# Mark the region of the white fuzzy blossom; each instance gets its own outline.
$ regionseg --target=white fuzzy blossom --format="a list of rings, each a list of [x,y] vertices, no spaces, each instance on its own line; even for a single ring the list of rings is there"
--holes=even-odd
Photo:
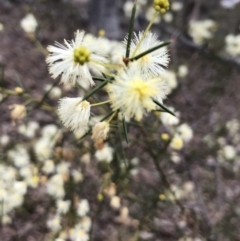
[[[55,138],[57,139],[59,131],[57,126],[53,124],[48,124],[50,125],[47,125],[43,127],[41,133],[42,131],[42,136],[46,138],[50,139],[54,142],[56,141]]]
[[[50,99],[54,99],[53,100],[60,98],[62,94],[62,92],[61,88],[60,88],[56,86],[52,87],[52,86],[53,85],[49,84],[47,85],[46,85],[44,89],[45,89],[46,92],[50,91],[48,95]]]
[[[76,225],[74,229],[70,231],[70,239],[73,241],[87,241],[89,240],[89,236],[85,230],[81,228],[81,225]]]
[[[90,217],[86,216],[84,216],[81,220],[80,224],[83,230],[87,232],[89,232],[92,225],[92,222]]]
[[[38,25],[38,23],[34,15],[30,13],[28,14],[21,20],[20,24],[23,29],[26,33],[33,33],[35,32]]]
[[[191,20],[189,24],[189,33],[195,43],[199,45],[203,44],[204,41],[212,38],[213,36],[213,32],[216,28],[216,24],[213,20],[207,19],[205,20],[199,21],[195,21]]]
[[[18,128],[18,132],[23,135],[29,138],[33,138],[34,137],[36,132],[39,128],[39,124],[38,123],[34,121],[30,121],[28,124],[24,125],[24,124],[19,126]]]
[[[63,176],[59,174],[57,174],[53,176],[48,180],[46,187],[47,190],[46,190],[48,194],[56,198],[56,199],[63,198],[65,194],[65,191],[63,186],[64,184]]]
[[[230,34],[225,37],[225,42],[226,44],[225,49],[228,54],[234,57],[238,56],[239,54],[240,56],[240,34],[236,35],[235,35]]]
[[[10,142],[10,137],[7,135],[1,135],[0,138],[0,144],[1,146],[5,146],[9,144],[8,143]]]
[[[111,101],[112,109],[116,111],[116,110],[120,110],[124,115],[130,118],[134,117],[139,122],[147,112],[157,109],[156,105],[153,100],[154,99],[162,103],[163,100],[168,92],[166,84],[164,80],[159,77],[150,76],[143,75],[135,65],[126,70],[121,71],[116,77],[115,81],[110,84],[108,84],[107,89],[109,93],[109,97]]]
[[[173,107],[169,107],[168,109],[172,111],[174,113],[175,113],[176,116],[174,116],[166,112],[162,112],[160,116],[160,118],[162,122],[165,126],[174,126],[179,124],[179,122],[178,113],[176,113]]]
[[[110,206],[114,209],[119,209],[121,205],[121,200],[119,196],[113,196],[110,201]]]
[[[113,153],[114,149],[107,144],[105,143],[103,147],[103,148],[100,149],[96,151],[95,156],[98,161],[107,161],[105,162],[110,163],[113,159]]]
[[[188,124],[184,123],[177,127],[177,130],[179,134],[185,142],[189,142],[192,138],[193,136],[193,132],[191,128]]]
[[[57,46],[49,46],[48,50],[50,53],[46,60],[49,65],[49,71],[53,78],[57,78],[61,74],[61,82],[65,84],[70,84],[74,85],[77,83],[82,86],[86,88],[90,85],[88,84],[94,85],[94,82],[90,73],[90,69],[95,73],[99,75],[104,71],[105,67],[102,66],[106,63],[106,59],[103,55],[102,49],[98,47],[98,39],[94,39],[94,41],[90,41],[84,36],[86,32],[78,30],[75,34],[75,39],[69,42],[64,40],[65,45],[58,43],[54,44]]]
[[[178,76],[182,78],[186,77],[186,76],[188,73],[188,67],[185,65],[180,65],[178,68]]]
[[[63,161],[59,163],[56,167],[56,171],[58,174],[65,175],[69,173],[69,169],[70,163]]]
[[[80,171],[76,170],[72,170],[71,174],[73,178],[73,181],[76,183],[78,183],[82,181],[83,179],[83,175]]]
[[[164,71],[164,67],[168,67],[167,66],[169,62],[169,57],[167,51],[168,51],[166,47],[161,47],[156,50],[149,53],[140,58],[139,59],[129,63],[131,67],[132,66],[135,66],[140,72],[140,74],[150,74],[154,76],[158,76],[162,74]],[[130,50],[130,58],[134,57],[146,51],[163,43],[157,39],[157,35],[153,33],[149,32],[147,33],[145,37],[141,40],[143,36],[143,32],[139,32],[139,34],[134,33],[134,37],[131,43]],[[125,54],[125,50],[127,45],[127,39],[126,37],[124,41],[125,47],[123,54]]]
[[[55,216],[47,221],[47,225],[50,230],[54,232],[56,232],[60,230],[61,228],[61,217],[58,215]]]
[[[18,167],[23,167],[29,164],[30,160],[29,154],[28,153],[24,146],[19,145],[14,148],[16,149],[11,150],[8,152],[8,156],[13,160],[15,166]]]
[[[69,98],[65,97],[67,98],[60,99],[59,103],[58,112],[60,118],[65,126],[71,130],[75,131],[75,132],[83,130],[87,130],[90,114],[90,103],[87,101],[82,101],[82,98]]]
[[[38,139],[34,146],[34,149],[37,156],[40,161],[44,161],[48,159],[49,159],[53,152],[53,148],[58,140],[61,136],[61,132],[56,125],[50,124],[43,127],[41,132],[42,136],[40,139]]]
[[[65,200],[57,200],[57,213],[60,214],[66,214],[69,210],[71,203],[71,201],[69,200],[63,201]]]
[[[16,181],[15,180],[14,185],[13,187],[15,192],[21,195],[22,195],[26,194],[27,190],[27,184],[23,181]]]
[[[228,160],[231,160],[235,158],[236,154],[236,150],[233,146],[229,145],[227,145],[223,147],[223,153],[224,157]]]
[[[240,1],[240,0],[221,0],[221,2],[220,2],[222,7],[224,8],[231,9],[235,7],[235,5],[239,3]]]
[[[182,10],[183,6],[183,3],[179,1],[175,1],[171,3],[171,9],[176,12]]]
[[[55,165],[53,161],[51,160],[47,160],[46,162],[45,160],[43,167],[42,166],[42,171],[47,174],[53,173],[55,170]]]
[[[41,137],[41,138],[37,140],[37,141],[34,145],[34,149],[37,156],[40,161],[43,161],[47,159],[52,155],[53,149],[53,144],[49,138]]]
[[[173,21],[173,17],[172,13],[168,12],[163,15],[163,20],[168,23],[169,23]]]
[[[77,212],[78,216],[82,217],[86,215],[89,211],[90,209],[88,201],[89,200],[83,199],[78,203],[77,208]]]

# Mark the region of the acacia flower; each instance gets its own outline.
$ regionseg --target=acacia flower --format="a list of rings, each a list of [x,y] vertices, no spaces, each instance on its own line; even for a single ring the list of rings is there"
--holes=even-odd
[[[161,75],[164,70],[164,67],[168,67],[167,66],[169,62],[169,58],[166,47],[162,47],[145,55],[137,60],[131,62],[131,65],[135,65],[136,66],[140,69],[143,74],[151,74],[155,76]],[[130,58],[134,57],[146,51],[163,43],[163,42],[157,40],[157,35],[153,33],[149,32],[146,35],[142,40],[143,34],[143,32],[139,32],[139,34],[134,33],[134,37],[131,43],[130,50]],[[124,41],[125,47],[127,46],[127,39],[126,37]]]
[[[23,29],[26,33],[33,33],[35,32],[38,25],[38,23],[34,15],[29,13],[30,14],[28,14],[21,20],[20,24]]]
[[[90,104],[87,100],[82,101],[82,98],[70,98],[66,97],[59,100],[59,102],[58,113],[65,127],[69,128],[71,130],[76,132],[80,131],[84,129],[87,129],[90,115]]]
[[[146,111],[150,111],[156,109],[156,104],[152,101],[154,99],[160,102],[164,99],[167,93],[167,87],[165,81],[159,77],[150,76],[144,75],[135,67],[130,68],[122,71],[116,76],[116,80],[110,84],[109,84],[107,88],[111,102],[111,106],[114,111],[119,110],[126,116],[130,118],[134,117],[137,121],[141,120]]]
[[[168,0],[154,0],[153,5],[153,6],[156,11],[161,13],[162,14],[163,14],[170,9],[169,8],[170,5]]]
[[[76,225],[75,228],[70,230],[70,239],[73,241],[87,241],[89,240],[89,236],[87,232],[80,226],[82,225]]]
[[[106,59],[103,55],[102,49],[98,45],[98,39],[93,39],[96,41],[89,41],[88,38],[85,38],[85,32],[78,30],[75,34],[75,39],[70,42],[64,40],[65,46],[57,42],[54,44],[57,46],[48,46],[48,50],[51,54],[47,57],[46,61],[49,65],[49,71],[53,78],[57,78],[61,74],[61,82],[65,84],[70,84],[74,85],[77,83],[85,87],[90,85],[88,84],[94,85],[94,82],[90,73],[90,69],[97,74],[101,74],[104,70],[104,63],[106,63]]]
[[[100,143],[104,141],[106,139],[110,128],[109,127],[109,123],[105,121],[97,123],[93,128],[92,133],[92,134],[91,138],[93,139],[95,143]]]
[[[90,209],[89,204],[87,199],[83,199],[78,203],[77,208],[77,212],[78,216],[82,217],[86,215],[89,211]]]

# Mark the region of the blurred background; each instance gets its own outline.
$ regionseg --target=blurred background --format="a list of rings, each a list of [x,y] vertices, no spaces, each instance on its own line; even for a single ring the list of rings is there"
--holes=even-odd
[[[124,240],[199,241],[204,240],[231,241],[240,240],[240,125],[239,121],[240,83],[240,0],[170,0],[170,10],[156,20],[151,29],[161,41],[172,40],[169,48],[170,62],[164,77],[170,86],[170,93],[164,103],[175,111],[178,120],[156,113],[138,126],[134,123],[129,123],[129,133],[131,142],[128,146],[116,130],[110,136],[109,145],[113,149],[107,157],[99,157],[89,137],[80,141],[71,133],[65,130],[50,107],[56,109],[60,97],[81,95],[82,90],[60,85],[50,76],[46,62],[47,46],[74,38],[74,32],[79,29],[106,39],[117,48],[127,34],[132,9],[133,1],[117,0],[0,0],[0,98],[1,102],[0,129],[0,190],[1,216],[0,241],[75,240],[104,240],[111,241]],[[137,10],[134,28],[136,32],[143,31],[147,26],[153,15],[152,0],[138,0]],[[27,105],[27,113],[22,115],[17,112],[17,105]],[[76,226],[81,221],[81,228]]]

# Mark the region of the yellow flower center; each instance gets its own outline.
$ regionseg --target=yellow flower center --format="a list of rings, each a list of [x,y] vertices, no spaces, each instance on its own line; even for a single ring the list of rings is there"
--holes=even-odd
[[[132,81],[130,85],[131,90],[132,90],[136,93],[137,93],[140,100],[151,97],[157,94],[157,90],[151,86],[146,82],[140,79],[136,79]]]
[[[78,64],[83,65],[88,62],[89,62],[90,58],[90,54],[91,54],[89,50],[86,47],[82,46],[80,47],[75,49],[74,52],[74,62]]]
[[[169,8],[170,5],[168,0],[154,0],[153,5],[154,9],[158,12],[162,13],[163,14],[170,9]]]
[[[85,101],[80,100],[77,104],[76,102],[76,110],[78,111],[82,111],[87,109],[90,108],[90,103],[88,101],[84,100]]]

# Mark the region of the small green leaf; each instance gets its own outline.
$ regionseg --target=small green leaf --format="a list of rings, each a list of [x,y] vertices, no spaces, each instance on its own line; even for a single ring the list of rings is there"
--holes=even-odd
[[[165,106],[156,100],[153,99],[153,102],[163,109],[164,111],[174,116],[175,116],[175,114]]]

